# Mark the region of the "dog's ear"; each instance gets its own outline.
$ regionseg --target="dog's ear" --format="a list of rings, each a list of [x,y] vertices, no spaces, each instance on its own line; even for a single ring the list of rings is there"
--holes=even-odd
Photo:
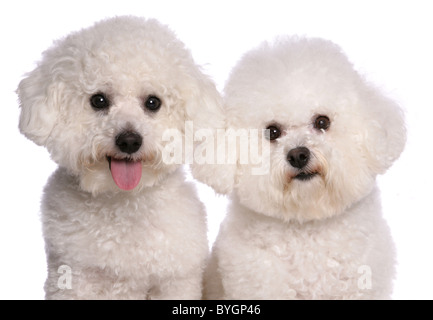
[[[191,171],[194,178],[212,187],[216,192],[224,194],[230,193],[233,188],[236,167],[233,165],[228,165],[226,160],[228,156],[225,152],[225,118],[223,104],[221,96],[214,84],[206,75],[198,70],[189,88],[189,98],[186,103],[186,121],[191,121],[193,126],[194,146],[193,154],[185,156],[190,158],[187,162],[191,164]]]
[[[62,83],[53,83],[51,76],[45,72],[45,67],[39,66],[27,75],[20,83],[18,87],[17,92],[19,98],[21,111],[19,122],[19,128],[21,133],[38,145],[45,146],[48,138],[57,121],[59,112],[59,98],[61,94]]]
[[[406,141],[406,130],[404,112],[396,102],[385,96],[375,88],[369,88],[366,95],[368,98],[363,100],[369,111],[368,117],[366,120],[364,135],[366,142],[367,153],[372,161],[368,161],[376,174],[382,174],[398,159],[404,148]]]

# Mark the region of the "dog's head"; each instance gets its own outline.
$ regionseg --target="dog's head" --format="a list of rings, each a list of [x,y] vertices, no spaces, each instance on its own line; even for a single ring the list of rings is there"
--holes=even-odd
[[[167,27],[154,20],[147,20],[135,17],[117,17],[100,22],[91,27],[72,34],[56,42],[44,55],[38,66],[23,79],[18,88],[21,110],[19,126],[22,133],[39,145],[47,147],[54,161],[80,177],[81,186],[84,190],[97,193],[109,190],[138,190],[142,187],[154,185],[157,181],[180,165],[184,160],[183,140],[178,141],[181,155],[176,155],[179,161],[166,162],[164,158],[164,149],[171,141],[163,134],[168,130],[179,132],[182,140],[185,133],[186,122],[191,121],[196,129],[221,126],[222,117],[220,97],[214,85],[200,70],[194,62],[190,53]]]
[[[257,164],[243,162],[238,159],[237,163],[228,167],[227,172],[232,172],[231,176],[225,178],[226,190],[233,189],[242,204],[256,211],[286,220],[294,219],[301,221],[325,218],[339,213],[369,193],[374,185],[376,175],[384,173],[399,156],[403,149],[406,137],[403,115],[397,104],[385,97],[359,75],[339,48],[332,43],[321,39],[283,38],[271,44],[267,43],[246,54],[232,72],[225,89],[227,126],[236,130],[244,129],[248,136],[249,150],[259,150],[266,173],[252,170]],[[238,142],[238,151],[242,143]]]

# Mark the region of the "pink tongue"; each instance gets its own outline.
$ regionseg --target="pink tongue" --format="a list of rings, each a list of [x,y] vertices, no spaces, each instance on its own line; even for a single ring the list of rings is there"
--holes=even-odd
[[[114,181],[119,188],[123,190],[132,190],[137,186],[140,181],[142,173],[142,165],[140,161],[135,162],[126,160],[117,160],[111,157],[111,165],[110,167],[112,176]]]

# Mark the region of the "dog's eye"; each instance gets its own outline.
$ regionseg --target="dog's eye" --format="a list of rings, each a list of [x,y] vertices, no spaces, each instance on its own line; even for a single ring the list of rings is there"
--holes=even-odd
[[[90,98],[90,100],[91,106],[95,109],[100,110],[108,108],[110,105],[110,103],[108,99],[104,94],[99,93],[94,95]]]
[[[161,101],[158,97],[154,96],[149,96],[145,102],[145,107],[149,110],[155,112],[159,110],[161,106]]]
[[[281,136],[281,131],[278,127],[274,125],[271,125],[267,127],[265,131],[265,135],[266,139],[270,140],[271,141],[275,140]]]
[[[330,126],[331,122],[329,118],[328,117],[323,115],[320,115],[316,117],[314,121],[314,128],[318,130],[328,130]]]

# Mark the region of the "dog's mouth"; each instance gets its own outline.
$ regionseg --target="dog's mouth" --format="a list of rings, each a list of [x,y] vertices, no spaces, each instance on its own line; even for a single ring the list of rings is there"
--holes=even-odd
[[[131,159],[126,158],[122,159],[118,159],[107,155],[107,160],[109,164],[109,168],[113,179],[115,183],[120,189],[125,190],[131,190],[135,188],[139,183],[141,179],[142,173],[142,161],[135,161]]]
[[[294,179],[302,181],[307,181],[312,179],[320,173],[317,172],[302,172],[293,177],[293,179]]]

